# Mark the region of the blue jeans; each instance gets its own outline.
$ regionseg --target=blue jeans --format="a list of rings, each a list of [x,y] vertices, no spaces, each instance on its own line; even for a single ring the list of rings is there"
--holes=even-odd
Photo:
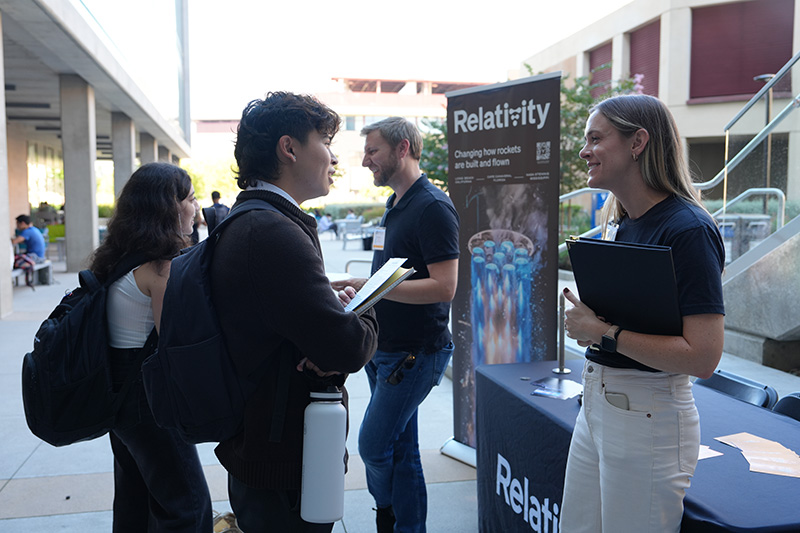
[[[380,509],[392,506],[396,518],[395,531],[405,533],[424,533],[427,510],[427,496],[419,451],[417,419],[419,406],[433,387],[439,384],[453,352],[453,343],[434,353],[385,352],[378,350],[365,368],[372,393],[359,433],[359,453],[365,465],[368,488]]]

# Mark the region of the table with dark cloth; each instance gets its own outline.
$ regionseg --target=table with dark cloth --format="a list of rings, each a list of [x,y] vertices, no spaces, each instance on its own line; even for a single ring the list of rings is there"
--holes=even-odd
[[[557,533],[567,453],[579,406],[576,398],[562,400],[532,395],[534,382],[545,377],[557,377],[552,371],[556,361],[547,362],[481,366],[476,371],[477,476],[480,531],[486,533],[524,531],[542,533]],[[694,393],[701,420],[701,443],[724,455],[700,460],[686,497],[682,532],[800,532],[800,478],[750,472],[748,463],[739,450],[716,441],[715,437],[745,432],[780,443],[796,452],[800,449],[800,422],[743,402],[702,386],[694,386]],[[573,372],[561,377],[580,382],[583,360],[571,360],[566,364]]]

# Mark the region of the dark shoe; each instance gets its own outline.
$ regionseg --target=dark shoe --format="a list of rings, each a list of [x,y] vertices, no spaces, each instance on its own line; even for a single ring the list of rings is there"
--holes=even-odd
[[[393,533],[396,519],[391,506],[386,508],[376,508],[377,513],[376,517],[377,533]]]

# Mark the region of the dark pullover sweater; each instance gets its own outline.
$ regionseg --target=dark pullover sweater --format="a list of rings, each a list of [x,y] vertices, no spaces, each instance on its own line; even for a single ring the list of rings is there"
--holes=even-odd
[[[372,310],[361,316],[345,311],[326,279],[315,220],[281,196],[268,191],[258,190],[240,192],[236,203],[252,198],[261,198],[273,204],[281,213],[270,211],[251,211],[234,220],[223,233],[216,248],[211,271],[213,301],[217,309],[228,349],[240,373],[258,383],[258,388],[247,404],[243,431],[231,440],[219,444],[215,451],[221,463],[231,475],[253,488],[296,489],[300,488],[304,408],[308,405],[310,390],[319,390],[321,382],[291,368],[289,392],[285,423],[281,442],[268,442],[278,380],[280,376],[281,342],[289,341],[293,367],[305,356],[324,371],[357,372],[370,360],[377,347],[377,322]]]

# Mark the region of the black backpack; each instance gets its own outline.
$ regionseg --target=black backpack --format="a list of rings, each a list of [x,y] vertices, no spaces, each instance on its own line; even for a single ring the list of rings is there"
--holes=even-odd
[[[280,211],[264,200],[250,199],[234,206],[226,217],[217,225],[208,238],[173,260],[163,302],[158,350],[146,359],[142,367],[144,386],[155,420],[160,426],[176,430],[186,442],[193,443],[226,441],[236,435],[242,428],[246,401],[258,386],[258,380],[244,378],[239,375],[228,353],[212,298],[210,271],[215,247],[225,228],[240,215],[252,210]],[[281,436],[290,379],[278,379],[279,387],[271,428],[271,441],[279,441]],[[291,370],[291,356],[283,342],[280,369],[281,375],[287,375]]]
[[[99,437],[113,428],[117,414],[131,386],[138,378],[138,365],[132,369],[123,387],[115,394],[112,384],[106,310],[107,293],[110,285],[131,270],[145,262],[142,256],[130,256],[123,259],[103,285],[89,269],[79,272],[79,287],[67,293],[45,321],[41,325],[34,338],[34,350],[24,356],[22,368],[22,395],[27,424],[34,435],[54,446],[62,446]],[[153,351],[158,339],[154,328],[141,352],[142,358]]]

